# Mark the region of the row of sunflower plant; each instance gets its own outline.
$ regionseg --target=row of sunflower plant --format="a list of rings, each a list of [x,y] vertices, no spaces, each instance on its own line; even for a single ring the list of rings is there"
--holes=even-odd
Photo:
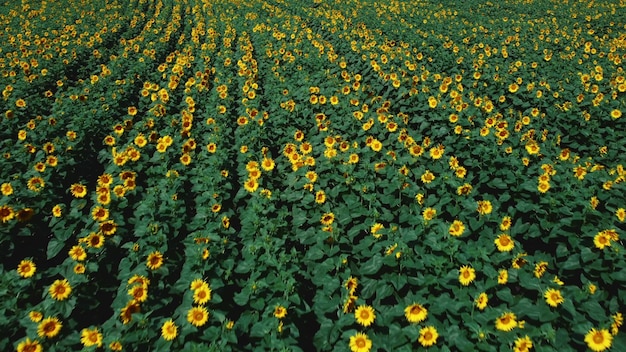
[[[9,250],[0,266],[2,350],[33,351],[98,350],[295,350],[408,351],[421,348],[437,351],[615,350],[626,343],[622,327],[626,271],[621,236],[626,221],[622,131],[626,86],[622,64],[626,43],[616,4],[605,0],[588,4],[509,0],[499,3],[331,1],[265,1],[143,0],[46,3],[26,1],[3,7],[0,58],[3,91],[0,243]]]

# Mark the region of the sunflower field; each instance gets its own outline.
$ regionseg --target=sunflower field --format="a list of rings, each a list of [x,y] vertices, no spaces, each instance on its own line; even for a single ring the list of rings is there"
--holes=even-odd
[[[0,0],[0,193],[0,351],[447,351],[625,351],[626,335],[622,330],[626,301],[626,115],[626,1],[538,0],[467,1],[393,0],[110,0],[18,1]]]

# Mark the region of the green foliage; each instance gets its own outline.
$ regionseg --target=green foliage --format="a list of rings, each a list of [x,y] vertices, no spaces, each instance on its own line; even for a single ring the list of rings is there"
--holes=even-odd
[[[626,344],[621,328],[626,297],[626,260],[622,241],[626,211],[624,122],[626,79],[621,65],[626,44],[618,6],[609,1],[569,3],[510,0],[498,2],[248,1],[69,1],[7,3],[0,7],[1,71],[0,245],[8,250],[0,263],[0,350],[107,350],[258,351],[353,350],[411,351],[425,346],[434,351],[524,351],[531,346],[538,351],[600,350]]]

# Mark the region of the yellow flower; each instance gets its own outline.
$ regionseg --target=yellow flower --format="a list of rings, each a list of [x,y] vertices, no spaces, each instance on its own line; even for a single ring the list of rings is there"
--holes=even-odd
[[[166,321],[162,324],[161,331],[161,335],[165,340],[170,341],[174,339],[177,335],[178,331],[178,329],[174,322],[170,319]]]
[[[548,263],[544,261],[541,261],[535,265],[534,274],[535,277],[540,278],[541,278],[546,271],[547,269]]]
[[[426,184],[430,183],[435,180],[435,175],[430,171],[428,170],[427,169],[421,177],[422,182]]]
[[[459,279],[460,283],[464,286],[468,286],[476,277],[475,271],[476,270],[471,267],[463,265],[459,270]]]
[[[422,212],[423,219],[426,221],[430,221],[431,220],[435,217],[437,213],[436,209],[430,208],[432,207],[426,207]]]
[[[37,331],[40,337],[53,338],[58,334],[62,327],[62,325],[58,318],[54,317],[50,317],[44,319],[39,323]]]
[[[68,254],[72,259],[78,261],[82,261],[86,259],[87,255],[87,254],[83,247],[79,245],[74,245],[70,250]]]
[[[481,200],[477,202],[478,204],[477,210],[480,215],[486,215],[491,213],[493,209],[491,202],[488,200]]]
[[[103,335],[99,332],[97,328],[92,329],[88,329],[86,328],[81,331],[81,342],[85,347],[96,346],[100,347],[102,344]]]
[[[449,234],[453,236],[457,237],[462,235],[465,229],[465,228],[464,224],[460,221],[458,220],[454,220],[452,224],[450,225],[449,230]]]
[[[13,194],[13,189],[11,184],[9,183],[3,183],[0,187],[0,189],[3,195],[6,196]]]
[[[42,346],[41,346],[37,340],[31,340],[27,337],[26,339],[18,344],[17,348],[17,352],[42,352],[43,350]]]
[[[280,319],[284,318],[287,314],[287,309],[284,307],[280,305],[276,306],[273,313],[276,318]]]
[[[62,207],[58,204],[54,206],[52,210],[52,215],[57,218],[62,216]]]
[[[496,329],[507,332],[512,330],[513,329],[518,325],[515,314],[511,312],[506,312],[496,319],[495,324]]]
[[[334,221],[335,216],[334,215],[332,212],[330,213],[324,213],[321,218],[320,221],[322,225],[327,226],[331,225]]]
[[[207,321],[208,320],[209,314],[205,307],[192,307],[188,312],[187,317],[187,321],[193,325],[197,327],[200,327],[204,325]]]
[[[584,340],[587,344],[590,349],[596,352],[604,351],[610,348],[612,343],[612,335],[605,329],[597,330],[593,327],[585,336]]]
[[[149,269],[154,270],[155,270],[161,267],[163,263],[163,256],[159,251],[155,251],[151,253],[148,256],[146,264]]]
[[[270,171],[274,169],[275,165],[275,163],[273,159],[265,157],[261,163],[261,167],[266,171]]]
[[[514,352],[528,352],[533,346],[531,339],[527,336],[525,336],[519,338],[515,340]]]
[[[486,293],[484,292],[483,292],[476,298],[475,303],[477,308],[482,311],[483,310],[486,308],[488,301],[488,297]]]
[[[544,294],[547,303],[552,307],[556,307],[560,304],[564,302],[564,299],[562,295],[560,290],[552,289],[548,289]]]
[[[2,205],[1,207],[0,205],[0,222],[5,223],[11,220],[15,217],[15,213],[12,207],[6,205]]]
[[[344,284],[345,288],[348,290],[351,295],[355,292],[358,286],[358,279],[355,277],[350,276],[346,281]]]
[[[363,326],[366,327],[372,324],[375,319],[375,315],[374,310],[371,306],[365,305],[360,305],[355,311],[355,316],[357,323],[358,323]]]
[[[43,319],[43,315],[41,312],[37,311],[33,311],[29,312],[29,319],[33,322],[37,323],[41,321]]]
[[[211,300],[211,295],[212,291],[208,285],[208,284],[204,283],[194,290],[194,296],[193,294],[194,303],[198,304],[199,305],[203,305],[207,303],[207,302]]]
[[[611,246],[611,238],[606,232],[602,231],[598,232],[594,238],[594,244],[597,248],[601,250],[605,248],[606,247]]]
[[[615,109],[613,110],[612,110],[610,114],[613,119],[617,119],[621,117],[622,115],[622,114],[621,110]]]
[[[418,323],[423,321],[427,318],[428,313],[427,309],[421,305],[416,303],[413,303],[405,308],[404,312],[407,320],[411,323]]]
[[[508,281],[508,272],[506,269],[502,269],[499,271],[498,278],[498,284],[506,284]]]
[[[71,193],[74,197],[79,198],[84,198],[87,193],[87,189],[84,185],[80,184],[72,184],[70,188]]]
[[[49,293],[53,299],[60,301],[67,299],[71,293],[72,289],[67,279],[61,280],[55,280],[49,288]]]
[[[36,270],[36,265],[30,260],[23,260],[18,264],[17,271],[20,276],[24,278],[28,278],[33,276]]]
[[[349,346],[352,352],[369,352],[372,347],[372,343],[366,334],[362,333],[357,333],[351,337],[350,335]]]
[[[437,330],[432,326],[428,326],[421,329],[420,328],[419,336],[418,340],[422,346],[427,347],[436,344],[437,339],[439,336]]]
[[[514,247],[514,243],[512,239],[509,235],[505,234],[500,234],[494,241],[497,247],[498,251],[503,252],[507,252],[511,251]]]

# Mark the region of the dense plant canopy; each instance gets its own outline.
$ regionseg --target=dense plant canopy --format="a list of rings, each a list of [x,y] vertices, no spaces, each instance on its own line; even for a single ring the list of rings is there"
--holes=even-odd
[[[0,246],[5,250],[0,265],[0,351],[208,351],[246,350],[267,351],[545,351],[618,350],[626,341],[621,329],[626,298],[626,261],[623,243],[626,209],[626,72],[625,1],[453,1],[119,0],[0,1],[0,90],[0,191]]]

